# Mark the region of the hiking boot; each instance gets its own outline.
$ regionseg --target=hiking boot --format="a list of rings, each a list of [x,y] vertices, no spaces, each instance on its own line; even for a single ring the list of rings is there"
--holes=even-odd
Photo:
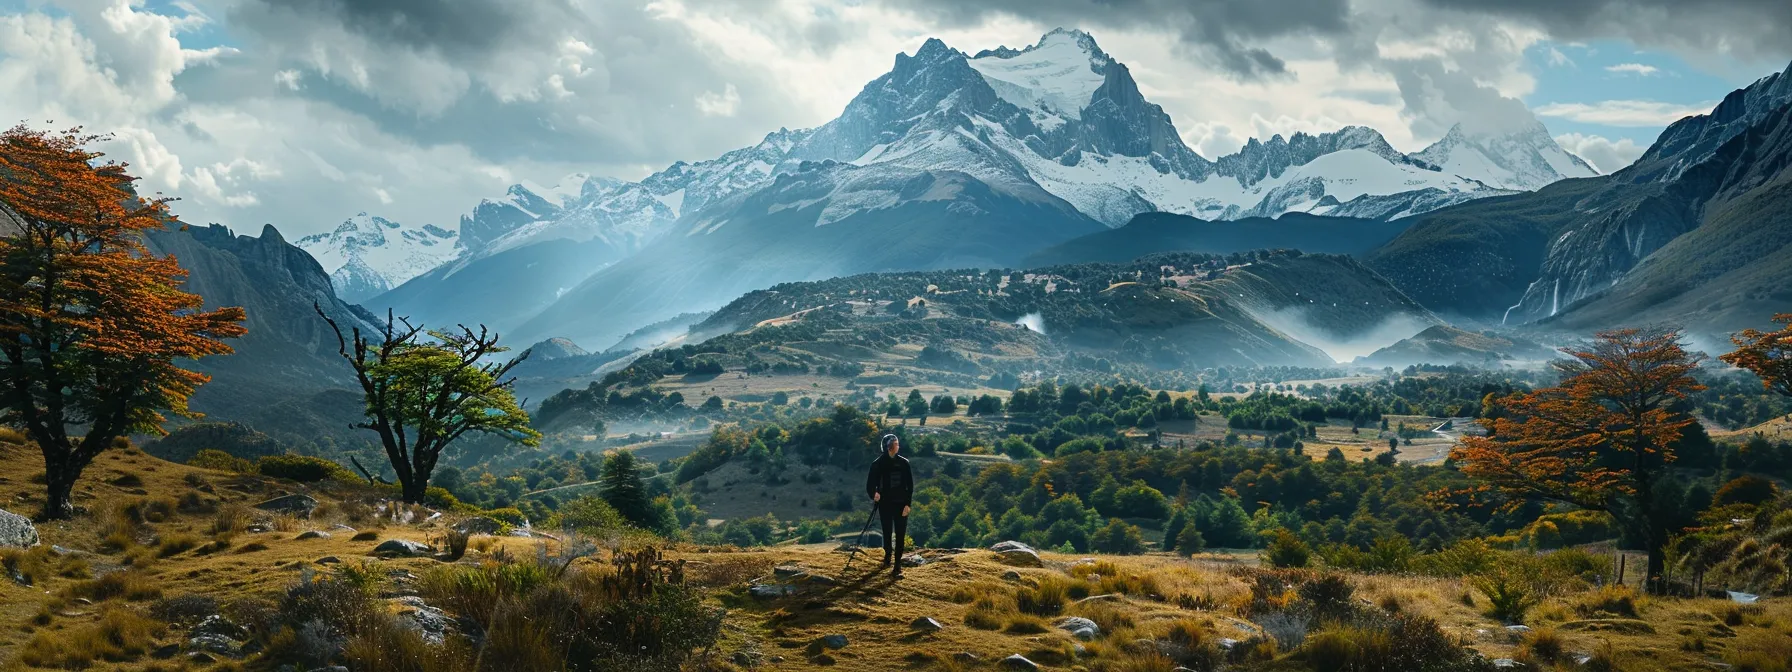
[[[903,575],[903,569],[899,564],[892,569],[891,575],[893,579],[900,579]]]
[[[890,566],[892,563],[892,555],[890,550],[886,550],[883,556],[880,566]]]

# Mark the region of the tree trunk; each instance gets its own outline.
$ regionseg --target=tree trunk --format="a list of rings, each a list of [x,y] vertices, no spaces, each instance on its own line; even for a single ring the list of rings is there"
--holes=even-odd
[[[45,520],[73,518],[74,508],[72,504],[72,489],[79,476],[79,469],[73,466],[73,459],[63,458],[54,460],[46,459],[46,476],[47,498],[41,515]]]
[[[420,504],[424,502],[427,485],[427,475],[414,473],[406,477],[401,474],[403,502],[414,504]]]

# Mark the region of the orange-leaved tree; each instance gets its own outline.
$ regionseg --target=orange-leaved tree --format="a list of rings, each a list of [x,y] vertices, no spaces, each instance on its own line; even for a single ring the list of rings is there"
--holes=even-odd
[[[1673,407],[1689,394],[1704,388],[1691,377],[1701,358],[1681,348],[1679,331],[1625,329],[1599,333],[1590,347],[1563,349],[1570,358],[1553,364],[1562,377],[1558,385],[1502,399],[1504,414],[1493,420],[1488,437],[1466,437],[1450,456],[1463,473],[1482,481],[1487,489],[1508,496],[1505,503],[1516,507],[1532,497],[1610,513],[1616,522],[1647,547],[1649,577],[1657,577],[1663,569],[1665,545],[1670,531],[1658,505],[1678,504],[1656,501],[1657,488],[1675,457],[1674,446],[1693,419]]]
[[[46,519],[72,516],[71,489],[85,467],[121,436],[161,432],[162,412],[191,417],[186,400],[208,376],[179,367],[178,360],[232,352],[220,339],[243,335],[241,307],[204,311],[201,297],[180,290],[185,273],[173,258],[150,254],[141,239],[144,232],[176,221],[167,210],[168,199],[138,197],[124,163],[98,162],[103,155],[87,147],[103,137],[84,134],[78,128],[56,133],[33,130],[20,125],[0,134],[0,411],[5,423],[18,426],[43,454],[48,495],[43,512]]]
[[[1785,325],[1780,329],[1769,333],[1748,328],[1730,338],[1738,349],[1719,357],[1722,361],[1737,367],[1751,371],[1761,378],[1765,389],[1792,397],[1792,313],[1781,313],[1774,316],[1772,321]]]

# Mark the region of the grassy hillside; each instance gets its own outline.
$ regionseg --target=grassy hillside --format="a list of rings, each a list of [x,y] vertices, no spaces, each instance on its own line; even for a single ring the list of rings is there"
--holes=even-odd
[[[1493,617],[1489,589],[1442,561],[1403,574],[1272,568],[1255,553],[1217,552],[1192,555],[1000,554],[983,549],[920,549],[899,581],[878,570],[875,560],[836,551],[836,542],[763,548],[658,543],[640,535],[589,539],[564,531],[531,538],[474,534],[463,557],[377,557],[370,550],[383,539],[439,543],[460,513],[432,519],[423,510],[393,509],[362,485],[297,483],[177,465],[126,449],[101,456],[78,491],[83,513],[71,522],[40,526],[43,546],[2,552],[9,580],[0,581],[0,664],[8,669],[225,670],[342,664],[359,671],[416,670],[681,669],[974,669],[1018,655],[1042,669],[1131,670],[1484,670],[1514,663],[1532,669],[1674,670],[1729,664],[1735,669],[1772,670],[1792,654],[1792,602],[1775,597],[1747,606],[1723,600],[1641,596],[1629,588],[1595,588],[1583,576],[1587,553],[1462,555],[1449,562],[1520,562],[1548,587],[1515,628]],[[17,504],[35,497],[30,456],[21,445],[0,443],[0,497]],[[321,504],[309,519],[256,511],[244,505],[288,491],[314,495]],[[307,530],[327,530],[329,538],[298,539]],[[556,615],[605,614],[586,623]],[[645,545],[659,546],[659,554],[635,555]]]

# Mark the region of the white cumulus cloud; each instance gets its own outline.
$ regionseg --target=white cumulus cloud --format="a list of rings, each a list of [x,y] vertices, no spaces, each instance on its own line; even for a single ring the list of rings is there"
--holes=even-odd
[[[735,115],[740,103],[740,96],[734,84],[727,84],[723,92],[705,92],[695,98],[695,103],[700,111],[706,116],[715,116],[730,117]]]
[[[1536,115],[1567,119],[1576,122],[1626,127],[1653,127],[1664,126],[1687,116],[1707,113],[1716,105],[1715,101],[1689,105],[1645,100],[1608,100],[1595,103],[1549,103],[1533,109]]]
[[[1608,174],[1628,166],[1636,161],[1647,149],[1628,138],[1613,140],[1597,135],[1574,133],[1567,133],[1555,136],[1556,142],[1568,151],[1588,161],[1601,173]]]
[[[1621,74],[1633,74],[1641,76],[1649,76],[1654,75],[1660,72],[1658,68],[1649,65],[1638,63],[1623,63],[1605,67],[1605,71]]]

